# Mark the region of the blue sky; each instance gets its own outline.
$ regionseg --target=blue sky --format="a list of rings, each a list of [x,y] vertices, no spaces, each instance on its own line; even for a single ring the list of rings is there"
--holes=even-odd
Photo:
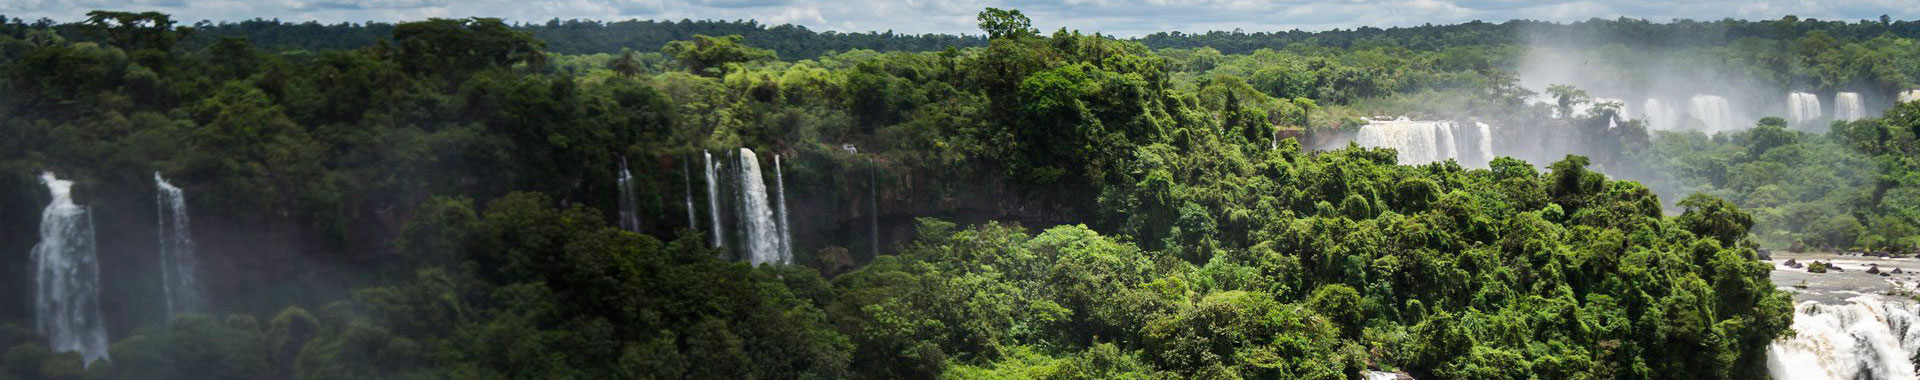
[[[1271,31],[1455,23],[1473,20],[1503,21],[1517,18],[1562,21],[1625,16],[1660,21],[1682,18],[1713,20],[1725,18],[1770,19],[1790,14],[1806,18],[1854,20],[1920,15],[1920,0],[1703,0],[1697,1],[1599,0],[1338,0],[1334,1],[1260,0],[757,0],[0,0],[0,14],[30,20],[44,17],[62,21],[79,20],[91,9],[150,10],[165,12],[189,23],[200,20],[230,21],[259,18],[299,21],[346,22],[413,20],[435,17],[489,16],[534,23],[553,18],[614,20],[637,19],[754,19],[771,24],[794,23],[818,30],[859,31],[893,31],[905,33],[978,33],[972,16],[984,7],[1017,8],[1028,14],[1039,29],[1050,30],[1060,27],[1132,37],[1159,31],[1197,32],[1215,30]]]

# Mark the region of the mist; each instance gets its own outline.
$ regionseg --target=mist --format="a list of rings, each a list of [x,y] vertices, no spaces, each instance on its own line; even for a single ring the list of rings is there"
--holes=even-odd
[[[1574,116],[1590,116],[1591,110],[1607,102],[1617,105],[1621,119],[1642,120],[1649,131],[1696,131],[1709,134],[1749,129],[1766,116],[1786,119],[1792,129],[1811,132],[1825,132],[1828,122],[1876,115],[1891,105],[1893,98],[1866,83],[1818,84],[1751,71],[1749,67],[1793,65],[1786,62],[1750,62],[1754,52],[1790,48],[1775,41],[1754,39],[1729,40],[1705,35],[1683,43],[1650,43],[1641,38],[1595,33],[1577,35],[1558,25],[1537,25],[1523,30],[1526,47],[1516,70],[1520,86],[1537,93],[1526,100],[1530,103],[1554,104],[1558,101],[1546,91],[1553,85],[1570,85],[1586,93],[1592,103],[1573,107]]]

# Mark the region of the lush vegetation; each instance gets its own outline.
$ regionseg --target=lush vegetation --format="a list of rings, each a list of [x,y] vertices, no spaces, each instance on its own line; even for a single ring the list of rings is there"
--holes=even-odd
[[[1916,160],[1915,126],[1920,126],[1920,104],[1908,103],[1889,111],[1883,119],[1833,123],[1829,133],[1817,134],[1791,130],[1775,117],[1748,131],[1709,138],[1698,133],[1663,135],[1645,155],[1650,165],[1672,168],[1647,181],[1655,186],[1672,186],[1676,192],[1699,192],[1726,198],[1754,214],[1755,236],[1763,245],[1797,251],[1873,251],[1910,252],[1920,245],[1920,181],[1920,161]]]
[[[1912,247],[1918,105],[1903,105],[1884,118],[1838,124],[1824,137],[1766,126],[1735,135],[1648,134],[1637,121],[1608,129],[1609,111],[1555,119],[1586,99],[1577,89],[1558,88],[1556,106],[1528,105],[1509,68],[1520,52],[1510,37],[1471,37],[1482,24],[1431,28],[1452,39],[1376,36],[1366,44],[1317,44],[1310,38],[1268,50],[1169,48],[1064,30],[1044,34],[1016,11],[989,9],[979,17],[985,43],[897,47],[909,51],[839,50],[804,39],[761,45],[749,37],[665,34],[672,41],[574,38],[562,42],[490,18],[298,29],[375,36],[359,45],[280,50],[237,37],[195,42],[207,35],[159,14],[100,12],[83,24],[0,24],[0,219],[0,252],[27,252],[45,195],[32,176],[45,168],[74,179],[100,225],[103,274],[128,281],[108,286],[114,359],[83,366],[77,354],[49,352],[30,328],[0,327],[0,379],[771,378],[1354,378],[1364,369],[1401,370],[1423,379],[1673,379],[1761,377],[1766,344],[1787,330],[1791,304],[1755,259],[1755,246],[1798,240],[1816,247]],[[834,265],[869,237],[829,223],[802,233],[801,265],[756,267],[720,258],[680,202],[690,155],[739,147],[789,156],[787,178],[825,216],[861,195],[890,205],[991,203],[1004,196],[1045,206],[914,220],[911,237],[845,269]],[[1350,132],[1360,117],[1383,113],[1447,116],[1472,112],[1504,125],[1503,138],[1531,141],[1582,139],[1581,150],[1539,150],[1486,165],[1397,165],[1393,150],[1350,147],[1319,151],[1300,143]],[[140,287],[155,170],[187,188],[213,275],[218,316],[165,317]],[[636,164],[648,226],[636,234],[609,226],[622,157]],[[24,260],[0,261],[0,322],[31,326]],[[1886,38],[1891,49],[1914,47],[1904,36],[1839,34],[1866,23],[1814,27],[1856,45]],[[1920,66],[1824,65],[1870,71],[1878,84],[1920,74]],[[1830,235],[1831,223],[1795,224],[1803,211],[1859,225]],[[592,26],[549,23],[545,32],[597,35]],[[1593,166],[1646,179],[1652,185],[1609,179]],[[897,195],[862,195],[877,176]],[[1653,189],[1707,193],[1662,199]],[[1878,62],[1863,52],[1840,62]]]

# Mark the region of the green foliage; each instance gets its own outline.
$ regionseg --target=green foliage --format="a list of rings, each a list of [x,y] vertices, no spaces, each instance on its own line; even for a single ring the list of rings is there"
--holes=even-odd
[[[696,35],[693,40],[669,42],[661,48],[662,54],[672,57],[689,71],[696,74],[712,77],[718,77],[735,70],[730,66],[744,63],[776,59],[775,54],[769,50],[750,47],[742,43],[742,37],[737,35],[715,37]]]
[[[1401,370],[1423,378],[1759,378],[1767,344],[1789,326],[1790,298],[1775,288],[1752,248],[1791,240],[1824,247],[1909,248],[1919,244],[1915,134],[1920,131],[1920,104],[1901,105],[1878,119],[1834,124],[1825,135],[1790,130],[1774,119],[1748,132],[1717,136],[1647,132],[1634,121],[1609,128],[1615,107],[1559,119],[1518,102],[1526,94],[1503,69],[1523,52],[1497,32],[1529,22],[1329,32],[1308,43],[1295,34],[1156,36],[1134,41],[1061,30],[1045,36],[1016,10],[987,9],[977,20],[988,38],[939,52],[821,51],[806,42],[742,36],[798,31],[682,22],[692,40],[661,42],[653,35],[608,38],[661,52],[560,55],[537,37],[643,26],[570,22],[515,26],[485,18],[404,23],[356,50],[281,51],[261,39],[208,39],[182,28],[128,28],[168,20],[164,15],[101,13],[94,42],[63,40],[60,28],[0,24],[6,88],[0,174],[31,186],[30,171],[49,167],[80,180],[88,204],[151,204],[145,181],[157,169],[192,190],[197,221],[267,248],[216,258],[253,271],[232,291],[269,318],[186,316],[147,325],[114,345],[114,361],[83,368],[77,355],[47,352],[30,334],[0,330],[4,378],[663,378],[1248,378],[1351,379],[1367,368]],[[696,189],[687,155],[742,147],[784,156],[787,187],[816,196],[794,210],[829,226],[850,195],[874,191],[889,223],[903,216],[947,215],[956,221],[918,220],[917,237],[829,280],[810,267],[723,262],[676,200]],[[1389,149],[1306,147],[1300,138],[1344,134],[1373,112],[1449,115],[1431,108],[1493,114],[1523,128],[1502,139],[1592,142],[1591,156],[1560,153],[1544,167],[1501,156],[1481,170],[1453,162],[1403,166]],[[1868,80],[1890,86],[1916,69],[1899,57],[1905,39],[1840,33],[1879,30],[1845,24],[1793,39],[1814,66],[1789,65],[1779,81],[1850,82],[1849,62],[1873,62]],[[634,173],[648,229],[635,233],[608,226],[622,162]],[[852,246],[871,233],[840,226],[807,231],[797,252]],[[287,300],[258,294],[321,285],[353,289]],[[1580,89],[1556,86],[1560,114],[1588,101]],[[1669,166],[1644,185],[1607,176]],[[553,40],[569,54],[609,41]],[[5,189],[8,207],[44,201]],[[1150,48],[1220,40],[1220,47]],[[366,32],[314,25],[315,34]],[[1411,30],[1456,33],[1398,38]],[[1724,56],[1756,53],[1734,45]]]

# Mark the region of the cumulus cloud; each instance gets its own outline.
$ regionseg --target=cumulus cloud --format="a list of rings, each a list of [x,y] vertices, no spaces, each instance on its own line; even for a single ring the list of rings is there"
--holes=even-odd
[[[396,21],[432,17],[498,17],[521,22],[538,22],[550,19],[680,19],[759,20],[767,24],[796,23],[813,29],[857,32],[890,30],[901,33],[978,33],[973,14],[986,7],[1021,9],[1043,30],[1062,28],[1124,36],[1138,36],[1163,31],[1203,32],[1213,30],[1271,31],[1400,26],[1519,19],[1574,21],[1592,18],[1634,17],[1663,22],[1675,19],[1717,20],[1723,18],[1769,19],[1791,14],[1806,18],[1853,20],[1920,14],[1920,0],[1868,0],[1840,2],[1801,0],[1708,0],[1687,2],[1643,0],[1353,0],[1331,1],[1289,0],[461,0],[0,0],[0,15],[31,19],[45,17],[61,21],[80,20],[91,9],[152,10],[174,14],[176,19],[230,21],[258,18],[331,22]]]

